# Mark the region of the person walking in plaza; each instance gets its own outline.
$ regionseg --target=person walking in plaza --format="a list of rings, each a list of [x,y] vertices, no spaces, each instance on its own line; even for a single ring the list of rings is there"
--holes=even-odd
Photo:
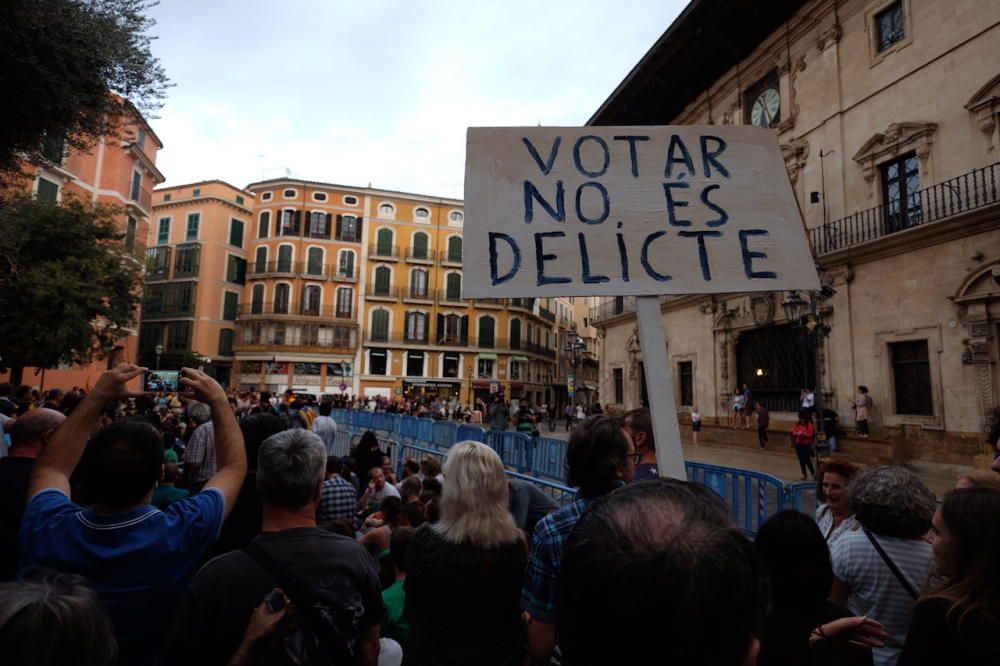
[[[868,423],[873,405],[873,401],[869,394],[868,386],[860,385],[856,388],[858,392],[852,407],[855,411],[856,428],[858,436],[862,438],[869,438],[869,425]]]
[[[692,406],[691,416],[692,438],[693,445],[697,446],[698,444],[699,435],[702,425],[702,418],[697,405]]]
[[[742,414],[745,407],[745,397],[742,391],[739,387],[736,387],[733,392],[733,401],[732,408],[729,419],[729,425],[733,427],[739,427]]]
[[[506,404],[501,398],[496,397],[489,409],[489,422],[492,429],[502,431],[507,430],[510,420],[510,412]]]
[[[769,412],[766,407],[762,402],[757,402],[755,410],[759,448],[764,449],[768,439],[767,432],[769,425]]]
[[[791,434],[791,441],[797,455],[802,475],[801,480],[806,480],[807,469],[810,475],[815,476],[815,469],[812,461],[815,441],[815,426],[807,411],[799,411],[798,420]]]
[[[811,418],[815,408],[815,396],[813,392],[810,388],[802,388],[800,393],[801,409],[804,412]]]
[[[744,383],[742,386],[743,404],[743,427],[747,429],[751,428],[751,423],[755,410],[755,406],[752,392],[748,384]]]

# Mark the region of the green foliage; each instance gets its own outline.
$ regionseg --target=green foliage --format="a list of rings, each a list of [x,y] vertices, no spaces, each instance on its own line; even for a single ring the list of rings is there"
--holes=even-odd
[[[57,204],[40,202],[25,194],[7,195],[0,203],[0,365],[3,369],[28,367],[51,368],[65,361],[86,362],[107,354],[135,323],[142,264],[125,251],[116,219],[120,209],[73,200]]]
[[[129,116],[133,107],[144,113],[155,112],[162,104],[168,82],[159,60],[151,55],[149,29],[155,22],[144,13],[157,3],[146,0],[3,0],[0,4],[0,97],[5,101],[0,107],[0,182],[18,175],[21,154],[37,161],[44,153],[42,146],[48,136],[57,142],[65,137],[68,147],[85,150],[101,136],[116,131],[107,122]]]

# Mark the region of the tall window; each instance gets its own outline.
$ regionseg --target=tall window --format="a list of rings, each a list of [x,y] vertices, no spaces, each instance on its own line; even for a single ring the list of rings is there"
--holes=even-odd
[[[181,352],[186,351],[190,348],[191,330],[191,322],[187,321],[170,322],[167,326],[167,351],[172,352]]]
[[[613,371],[613,379],[615,403],[620,404],[624,404],[624,393],[623,372],[623,368],[615,368]]]
[[[288,245],[283,245],[278,248],[278,256],[276,270],[279,272],[283,272],[287,273],[292,271],[292,246]]]
[[[461,340],[460,334],[461,330],[461,319],[458,315],[452,314],[447,315],[439,315],[439,319],[438,344],[459,344]]]
[[[159,218],[158,226],[157,243],[160,244],[165,244],[169,242],[171,217]]]
[[[265,272],[267,268],[267,260],[268,250],[267,246],[259,246],[255,252],[255,259],[253,273],[256,274],[261,274]]]
[[[307,258],[307,274],[319,276],[323,274],[324,250],[321,248],[313,247],[308,249]]]
[[[200,213],[190,213],[187,217],[186,235],[185,237],[187,241],[193,241],[198,240],[200,220]]]
[[[285,210],[280,211],[280,235],[287,236],[298,236],[300,233],[301,211]]]
[[[932,390],[927,340],[915,340],[890,344],[895,394],[895,413],[905,415],[933,415]]]
[[[495,362],[491,359],[478,358],[477,361],[477,377],[485,379],[491,379],[494,375],[494,368]]]
[[[450,262],[462,262],[463,246],[463,239],[459,236],[453,236],[448,239],[447,254],[447,260]]]
[[[462,278],[461,274],[457,273],[449,273],[446,278],[446,299],[450,301],[455,301],[460,300],[461,296]]]
[[[522,379],[521,366],[520,362],[512,359],[508,361],[509,375],[510,379],[514,380],[518,380]]]
[[[478,346],[486,348],[493,348],[495,345],[495,319],[488,316],[484,316],[479,320],[478,327]]]
[[[459,377],[460,367],[460,358],[459,354],[446,352],[443,356],[443,361],[442,376],[446,378],[455,378]]]
[[[39,178],[37,187],[36,198],[40,201],[44,202],[55,203],[58,199],[59,186],[55,183],[44,178]]]
[[[331,215],[321,212],[311,212],[309,218],[309,236],[315,238],[330,238],[330,225]]]
[[[252,289],[251,302],[251,314],[263,314],[265,288],[263,284],[255,284]]]
[[[376,341],[387,341],[389,336],[389,311],[381,308],[373,311],[371,317],[372,317],[371,334],[371,340]]]
[[[353,289],[349,287],[341,287],[337,289],[336,306],[336,316],[339,318],[351,318],[353,313]]]
[[[274,306],[273,311],[276,314],[289,314],[290,296],[290,286],[285,283],[280,283],[275,286]]]
[[[244,231],[245,225],[243,221],[233,218],[231,220],[229,244],[233,246],[243,248],[243,243]]]
[[[360,219],[351,215],[343,215],[338,217],[337,226],[336,239],[348,242],[356,242],[360,240],[361,224]]]
[[[233,345],[235,333],[233,329],[221,329],[219,337],[219,350],[218,352],[220,356],[233,356]]]
[[[138,201],[140,197],[142,174],[138,171],[133,171],[131,185],[130,198],[134,201]]]
[[[320,314],[321,302],[321,288],[317,285],[305,285],[303,289],[301,308],[301,315],[317,316]]]
[[[355,253],[351,250],[342,250],[339,252],[338,265],[338,275],[343,277],[352,278],[354,275],[354,267]]]
[[[680,381],[680,404],[683,406],[693,406],[694,385],[693,376],[693,363],[690,361],[678,362],[678,374]]]
[[[880,166],[882,174],[884,201],[887,231],[894,232],[919,224],[922,220],[922,214],[919,175],[919,161],[915,154],[911,153],[895,159]]]
[[[131,253],[134,252],[135,246],[135,240],[137,228],[137,220],[129,215],[127,218],[126,231],[124,242],[124,248],[127,253]]]
[[[374,294],[379,295],[386,296],[390,295],[391,287],[391,270],[385,266],[380,266],[375,269]]]
[[[245,259],[229,254],[227,262],[227,273],[226,280],[238,284],[245,284],[246,276],[246,267],[247,263]]]
[[[415,269],[411,272],[410,291],[410,296],[414,298],[427,298],[428,292],[428,272],[422,269]]]
[[[424,362],[425,354],[421,351],[407,351],[407,357],[406,374],[409,376],[422,377],[424,374]]]
[[[192,277],[197,276],[199,268],[200,245],[196,244],[191,245],[181,245],[177,247],[177,251],[175,257],[175,270],[174,277]]]
[[[267,238],[269,234],[270,216],[270,211],[262,211],[260,214],[258,226],[258,238]]]
[[[238,309],[239,293],[226,291],[224,294],[223,319],[227,321],[235,321],[237,317]]]
[[[413,238],[412,257],[415,259],[428,259],[428,235],[422,232],[414,235]]]
[[[392,250],[394,235],[392,230],[387,228],[383,228],[378,230],[376,238],[376,256],[392,256]]]
[[[512,319],[510,323],[510,339],[509,337],[510,348],[516,350],[521,348],[521,321],[518,319]]]
[[[408,312],[406,315],[406,340],[413,342],[427,342],[427,314],[419,312]]]
[[[388,366],[387,359],[387,351],[383,349],[371,349],[369,352],[369,374],[374,375],[386,375]]]
[[[877,33],[877,47],[879,52],[883,51],[902,40],[905,36],[905,24],[902,0],[898,0],[875,15],[875,22]]]

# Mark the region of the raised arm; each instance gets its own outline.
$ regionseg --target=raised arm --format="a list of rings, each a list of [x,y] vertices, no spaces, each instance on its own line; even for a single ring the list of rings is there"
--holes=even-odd
[[[92,390],[76,408],[61,426],[57,428],[50,441],[39,456],[29,482],[28,498],[43,490],[51,488],[70,494],[70,477],[82,457],[87,441],[95,426],[104,405],[108,402],[139,394],[130,392],[125,384],[143,373],[145,368],[123,362],[115,368],[102,373]]]
[[[224,517],[228,516],[235,504],[247,472],[247,461],[244,440],[236,419],[228,403],[228,397],[218,382],[203,372],[190,368],[183,368],[180,382],[192,390],[196,398],[210,407],[212,415],[216,451],[217,471],[205,484],[205,488],[218,488],[225,497]]]

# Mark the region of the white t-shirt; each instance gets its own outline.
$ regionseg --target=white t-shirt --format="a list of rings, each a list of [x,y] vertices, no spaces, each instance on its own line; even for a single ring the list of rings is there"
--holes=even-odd
[[[372,491],[369,495],[369,502],[372,504],[379,504],[387,497],[391,497],[402,498],[397,488],[387,481],[386,482],[381,490]]]
[[[811,409],[814,405],[814,400],[815,400],[813,392],[807,392],[802,398],[801,405],[803,409]]]
[[[872,617],[882,623],[888,635],[885,641],[886,647],[872,649],[875,666],[894,666],[898,660],[911,620],[914,601],[880,556],[862,530],[844,532],[830,547],[834,575],[848,584],[851,590],[847,606],[852,615]],[[933,561],[932,546],[923,540],[908,540],[892,537],[876,536],[879,543],[914,588],[919,592],[925,587]]]

